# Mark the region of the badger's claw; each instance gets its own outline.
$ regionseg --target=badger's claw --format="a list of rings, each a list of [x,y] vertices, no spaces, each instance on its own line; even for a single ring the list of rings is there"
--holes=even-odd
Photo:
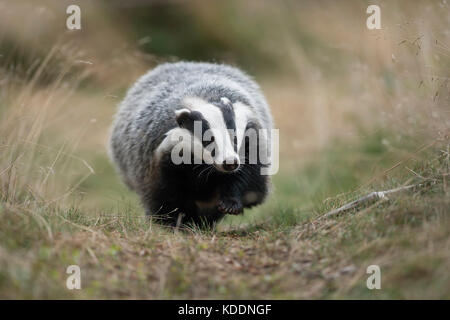
[[[221,199],[219,203],[217,208],[221,213],[226,214],[237,215],[243,213],[243,207],[241,202],[234,198],[228,198],[226,199]]]

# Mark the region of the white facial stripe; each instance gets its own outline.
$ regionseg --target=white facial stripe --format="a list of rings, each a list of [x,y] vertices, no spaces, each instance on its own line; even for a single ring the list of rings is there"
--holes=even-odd
[[[220,101],[226,105],[227,105],[231,102],[230,101],[228,98],[224,97],[223,97],[219,100],[222,100]]]
[[[238,157],[233,147],[229,133],[224,120],[222,111],[217,107],[201,99],[197,98],[186,98],[184,102],[191,110],[200,112],[205,119],[209,122],[212,133],[216,141],[216,150],[215,158],[216,162],[221,163],[229,157]]]
[[[246,105],[242,103],[238,102],[236,102],[233,106],[235,114],[236,131],[237,143],[237,150],[239,151],[242,144],[245,131],[248,121],[251,117],[251,112],[250,108]]]

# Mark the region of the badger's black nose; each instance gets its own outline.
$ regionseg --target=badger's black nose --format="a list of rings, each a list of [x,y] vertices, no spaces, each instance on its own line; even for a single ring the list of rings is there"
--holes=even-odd
[[[234,171],[238,168],[239,164],[238,160],[237,158],[233,158],[231,159],[226,159],[222,164],[223,169],[226,171],[230,172]]]

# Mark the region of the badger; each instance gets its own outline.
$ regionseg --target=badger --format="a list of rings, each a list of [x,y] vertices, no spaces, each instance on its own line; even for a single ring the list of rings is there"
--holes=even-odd
[[[262,169],[271,166],[270,131],[273,127],[272,116],[267,102],[258,85],[247,75],[237,68],[222,64],[192,62],[163,63],[144,75],[129,89],[124,99],[120,104],[113,123],[109,147],[110,157],[126,185],[138,194],[146,213],[158,222],[174,226],[193,224],[212,227],[227,214],[235,215],[242,214],[243,210],[263,203],[270,191],[270,176],[262,173]],[[252,162],[249,153],[252,144],[258,151]],[[267,131],[264,139],[259,135],[248,135],[251,129],[255,132]],[[174,154],[186,160],[180,163],[174,160]],[[262,162],[261,151],[269,156]],[[181,151],[173,152],[182,145]]]

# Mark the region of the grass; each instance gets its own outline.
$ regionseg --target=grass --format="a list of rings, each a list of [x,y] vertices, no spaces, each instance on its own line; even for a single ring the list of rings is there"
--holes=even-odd
[[[354,153],[336,154],[337,144],[327,151],[333,153],[333,171],[343,171],[345,177],[336,185],[324,183],[336,179],[332,171],[322,172],[320,164],[312,164],[296,174],[309,182],[319,180],[311,194],[319,194],[316,199],[311,199],[311,208],[299,210],[294,206],[303,203],[301,199],[272,202],[261,208],[246,213],[244,217],[225,220],[216,231],[191,230],[183,231],[166,230],[144,218],[141,210],[131,206],[116,207],[114,212],[86,212],[76,207],[65,209],[50,205],[41,205],[17,207],[2,201],[1,209],[0,298],[151,298],[155,299],[228,298],[272,298],[276,299],[309,298],[450,298],[449,264],[450,200],[448,186],[449,153],[443,142],[403,164],[411,169],[373,183],[358,192],[351,192],[336,198],[326,199],[320,194],[334,194],[320,189],[325,185],[333,190],[350,191],[368,175],[363,165],[349,173],[347,164],[352,159],[368,156],[359,150],[372,150],[374,141],[368,140],[366,144],[355,149]],[[318,220],[319,216],[369,190],[382,190],[407,183],[422,183],[423,187],[333,218]],[[367,266],[378,264],[382,271],[382,291],[368,290],[365,286]],[[80,266],[82,274],[82,290],[67,290],[65,268],[74,264]],[[277,178],[284,182],[276,191],[286,197],[295,196],[297,188],[302,187],[284,176]],[[379,148],[375,148],[380,159],[386,156]]]
[[[233,57],[252,44],[265,54],[259,61],[279,61],[280,69],[273,65],[257,76],[271,105],[280,136],[280,171],[273,179],[273,194],[265,204],[237,217],[228,217],[214,230],[175,230],[162,228],[145,218],[137,197],[122,184],[106,156],[108,132],[114,112],[128,85],[162,57],[151,57],[129,42],[125,20],[117,26],[105,12],[94,7],[82,7],[90,32],[61,34],[59,27],[64,22],[49,19],[45,10],[40,10],[39,24],[22,7],[34,8],[34,2],[24,2],[0,11],[0,298],[55,298],[59,299],[108,298],[170,299],[185,298],[363,299],[450,298],[449,266],[450,262],[450,221],[448,76],[449,61],[448,34],[442,26],[448,21],[441,3],[412,5],[402,1],[382,5],[384,30],[367,32],[361,17],[366,5],[343,4],[323,6],[312,3],[273,5],[268,2],[233,2],[226,15],[210,15],[223,7],[198,3],[187,11],[218,42],[222,37],[218,26],[230,26],[229,16],[236,12],[235,20],[250,28],[271,17],[270,29],[265,33],[256,28],[233,37],[232,48],[218,57],[230,55],[230,61],[245,61],[249,56]],[[366,194],[412,184],[419,186],[331,218],[320,218],[326,213]],[[368,290],[366,268],[374,264],[381,267],[382,290]],[[68,290],[66,268],[77,264],[81,269],[81,290]],[[56,2],[42,1],[44,7],[55,12],[65,12]],[[38,40],[29,30],[40,30],[46,41]],[[242,21],[241,14],[252,11],[255,21],[247,14]],[[22,20],[29,23],[28,29],[22,26]],[[362,28],[356,27],[355,21],[361,21]]]

